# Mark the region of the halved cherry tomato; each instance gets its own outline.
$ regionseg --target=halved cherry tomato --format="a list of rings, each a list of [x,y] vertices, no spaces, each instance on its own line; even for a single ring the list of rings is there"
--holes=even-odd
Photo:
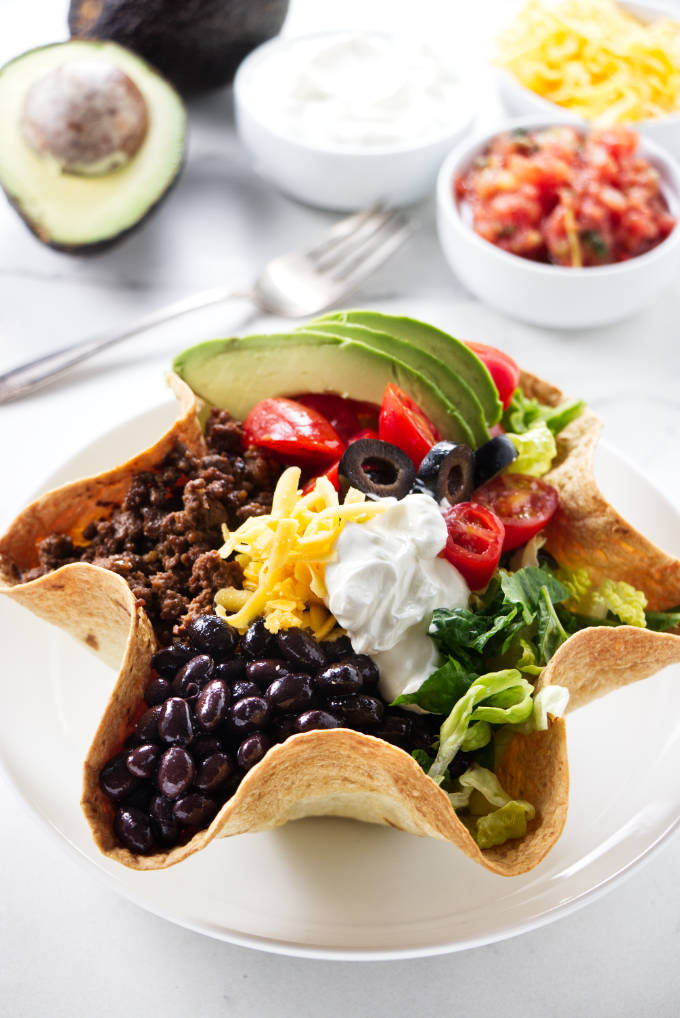
[[[491,509],[503,522],[505,530],[504,552],[523,545],[546,525],[558,507],[558,493],[552,486],[538,478],[521,474],[505,473],[496,476],[477,489],[473,494],[474,500]]]
[[[306,393],[292,398],[303,405],[311,408],[326,418],[342,440],[346,442],[361,429],[371,428],[376,429],[378,424],[379,407],[372,403],[347,398],[331,393]]]
[[[246,439],[249,444],[269,449],[287,462],[307,466],[311,466],[338,458],[344,450],[344,445],[334,428],[318,411],[286,398],[268,398],[255,405],[246,417],[243,426]]]
[[[378,429],[380,439],[397,446],[409,456],[417,469],[430,448],[441,439],[440,433],[419,406],[400,388],[390,382],[385,390],[380,410]]]
[[[509,406],[513,394],[519,383],[520,370],[516,362],[506,353],[494,347],[484,344],[471,341],[464,342],[486,366],[498,391],[500,400],[505,410]]]
[[[338,471],[340,460],[339,458],[325,471],[320,474],[316,474],[307,481],[302,490],[303,495],[309,493],[313,488],[316,481],[319,476],[324,476],[330,480],[336,490],[340,491],[340,485]],[[368,438],[377,439],[378,435],[376,431],[370,428],[366,428],[351,436],[347,444],[349,444],[363,438]]]
[[[443,516],[447,526],[448,535],[445,547],[440,554],[459,570],[471,590],[480,590],[487,585],[498,565],[502,550],[505,533],[503,523],[494,513],[484,506],[469,502],[460,502],[444,511]]]

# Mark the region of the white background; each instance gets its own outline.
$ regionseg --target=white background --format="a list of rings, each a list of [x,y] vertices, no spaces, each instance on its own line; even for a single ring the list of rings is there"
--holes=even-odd
[[[367,964],[312,961],[265,954],[213,941],[167,923],[118,898],[41,827],[5,781],[0,782],[0,1016],[138,1016],[150,1010],[166,1015],[301,1016],[459,1014],[474,1018],[491,1015],[661,1017],[677,1014],[680,1003],[680,841],[677,833],[612,892],[553,925],[499,944],[439,958]],[[33,239],[7,205],[0,205],[0,371],[25,358],[118,323],[192,291],[223,282],[246,285],[267,257],[311,240],[334,217],[291,203],[254,178],[233,134],[229,89],[190,102],[191,138],[188,163],[180,183],[156,217],[111,252],[87,259],[52,253]],[[678,348],[680,282],[653,307],[623,325],[572,334],[539,330],[513,323],[477,304],[452,278],[437,247],[429,202],[417,212],[423,225],[411,244],[365,286],[356,304],[385,300],[463,335],[505,347],[522,363],[572,393],[584,396],[605,420],[607,438],[680,507],[680,359]],[[6,524],[54,466],[113,425],[167,399],[161,376],[173,353],[198,339],[254,326],[246,305],[208,309],[108,353],[40,396],[0,409],[3,467],[0,483],[0,527]],[[471,5],[443,0],[404,4],[378,0],[292,0],[286,33],[352,25],[394,28],[437,43],[456,63],[480,73],[490,39],[509,5],[483,0]],[[65,36],[65,5],[51,0],[0,0],[0,59]],[[487,77],[472,95],[487,117],[495,108]],[[19,677],[1,673],[0,688]],[[631,753],[644,758],[644,747],[631,744]]]

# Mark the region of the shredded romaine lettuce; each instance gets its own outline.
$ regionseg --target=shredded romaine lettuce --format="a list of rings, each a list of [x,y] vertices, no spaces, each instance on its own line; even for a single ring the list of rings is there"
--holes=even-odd
[[[565,606],[571,611],[595,619],[605,619],[609,611],[624,624],[645,628],[647,624],[645,612],[647,601],[645,594],[626,582],[607,579],[594,588],[585,568],[572,570],[561,568],[556,573],[558,579],[569,591],[570,597]]]
[[[513,443],[519,456],[506,468],[506,473],[517,473],[540,477],[549,471],[557,452],[555,438],[545,422],[539,420],[533,427],[521,434],[509,432],[505,435]]]
[[[533,805],[525,800],[514,800],[504,791],[495,773],[474,763],[458,779],[460,790],[449,794],[449,799],[456,810],[471,809],[477,816],[463,818],[480,847],[485,848],[504,843],[508,838],[525,836],[527,827],[527,820],[533,819],[535,812]]]
[[[471,721],[483,721],[494,724],[520,723],[527,720],[533,711],[532,686],[517,669],[506,669],[501,671],[484,675],[477,678],[455,704],[440,728],[440,740],[437,755],[428,773],[431,778],[441,783],[449,766],[463,745]]]

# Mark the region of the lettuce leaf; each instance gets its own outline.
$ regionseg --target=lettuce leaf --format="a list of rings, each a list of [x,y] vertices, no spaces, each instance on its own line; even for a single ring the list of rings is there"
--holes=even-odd
[[[506,469],[505,473],[517,473],[540,477],[549,471],[553,460],[558,452],[553,434],[544,421],[540,421],[523,433],[506,432],[506,436],[513,444],[517,452],[517,457]]]
[[[461,790],[449,793],[449,799],[456,810],[469,809],[478,816],[462,817],[481,849],[504,843],[508,838],[525,836],[527,828],[527,821],[535,817],[535,810],[532,804],[524,800],[513,800],[505,791],[493,772],[478,765],[474,764],[457,779]]]
[[[502,419],[502,425],[506,432],[521,434],[529,430],[539,422],[543,422],[549,429],[556,436],[564,427],[581,414],[586,404],[579,400],[566,401],[557,407],[550,407],[540,403],[535,399],[526,397],[518,387],[514,393],[510,404],[504,412]]]

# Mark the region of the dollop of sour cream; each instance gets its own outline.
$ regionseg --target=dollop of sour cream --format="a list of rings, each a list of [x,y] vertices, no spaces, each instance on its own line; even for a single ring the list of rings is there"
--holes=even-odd
[[[438,652],[427,632],[432,612],[436,607],[459,608],[467,606],[470,590],[458,570],[445,559],[437,557],[445,544],[447,535],[445,522],[436,503],[428,495],[412,494],[392,503],[382,514],[363,524],[347,523],[336,543],[336,560],[326,565],[325,576],[328,608],[349,635],[356,652],[371,655],[380,670],[380,693],[389,702],[402,693],[415,691],[437,666]]]
[[[318,146],[349,150],[389,149],[435,137],[450,130],[452,122],[466,106],[460,81],[430,49],[380,33],[336,32],[281,41],[252,66],[247,80],[251,102],[259,107],[261,117],[300,142]]]

